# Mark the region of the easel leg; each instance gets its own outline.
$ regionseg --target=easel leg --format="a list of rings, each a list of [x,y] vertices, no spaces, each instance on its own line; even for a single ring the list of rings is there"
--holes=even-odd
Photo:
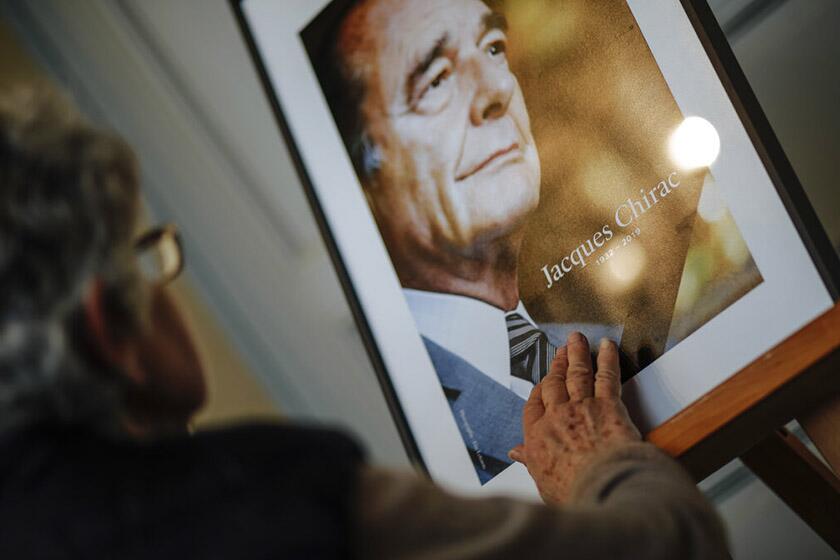
[[[748,468],[771,489],[828,544],[840,554],[840,481],[799,439],[784,429],[780,429],[761,441],[740,457]]]
[[[797,419],[804,430],[836,474],[840,475],[840,395],[826,402],[811,412],[800,416]]]

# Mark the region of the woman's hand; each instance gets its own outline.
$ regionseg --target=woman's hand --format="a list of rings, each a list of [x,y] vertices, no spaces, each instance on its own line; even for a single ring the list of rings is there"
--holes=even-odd
[[[524,444],[511,449],[510,458],[524,464],[533,478],[544,501],[551,504],[559,504],[568,500],[574,482],[596,457],[626,443],[641,440],[639,432],[632,422],[622,401],[618,350],[616,344],[605,339],[601,342],[597,358],[597,371],[593,373],[588,341],[582,334],[575,332],[569,336],[566,347],[559,348],[549,373],[533,390],[524,408],[523,415]]]

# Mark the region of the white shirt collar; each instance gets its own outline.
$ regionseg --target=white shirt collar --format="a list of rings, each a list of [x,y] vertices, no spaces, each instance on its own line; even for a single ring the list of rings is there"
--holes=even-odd
[[[506,317],[508,313],[480,300],[458,295],[409,289],[403,289],[406,299],[421,334],[435,343],[458,356],[492,379],[515,392],[526,399],[533,385],[510,374],[510,356]],[[536,326],[520,300],[514,311]]]

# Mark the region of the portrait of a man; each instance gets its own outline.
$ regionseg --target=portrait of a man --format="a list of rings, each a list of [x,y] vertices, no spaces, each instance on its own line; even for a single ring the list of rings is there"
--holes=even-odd
[[[594,342],[605,336],[620,341],[626,323],[620,314],[562,313],[556,317],[542,310],[545,293],[523,297],[523,266],[539,278],[538,260],[523,262],[523,243],[540,244],[531,232],[545,185],[541,157],[523,89],[509,59],[508,19],[500,4],[473,0],[338,0],[331,3],[301,35],[413,315],[480,481],[485,484],[511,464],[506,452],[521,441],[521,409],[532,388],[545,376],[556,349],[571,330],[580,330]],[[658,281],[668,285],[659,344],[663,351],[690,237],[690,230],[679,234],[679,247],[670,274],[660,274]],[[693,218],[703,176],[684,177],[685,190],[697,185],[696,193],[679,203],[682,213]],[[580,221],[577,207],[550,208],[558,220]],[[575,292],[554,290],[551,297],[574,301]],[[561,254],[563,247],[543,247],[544,255]],[[606,242],[619,232],[605,230],[599,240]],[[589,225],[579,226],[565,236],[576,236]],[[590,307],[583,299],[576,310]]]

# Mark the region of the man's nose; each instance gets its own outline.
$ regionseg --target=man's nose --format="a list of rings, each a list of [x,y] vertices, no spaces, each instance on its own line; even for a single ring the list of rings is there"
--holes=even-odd
[[[474,126],[478,126],[490,120],[496,119],[506,114],[509,105],[515,90],[515,79],[505,63],[487,58],[479,60],[475,66],[476,92],[470,112],[471,121]],[[482,52],[481,57],[489,57],[486,53]]]

